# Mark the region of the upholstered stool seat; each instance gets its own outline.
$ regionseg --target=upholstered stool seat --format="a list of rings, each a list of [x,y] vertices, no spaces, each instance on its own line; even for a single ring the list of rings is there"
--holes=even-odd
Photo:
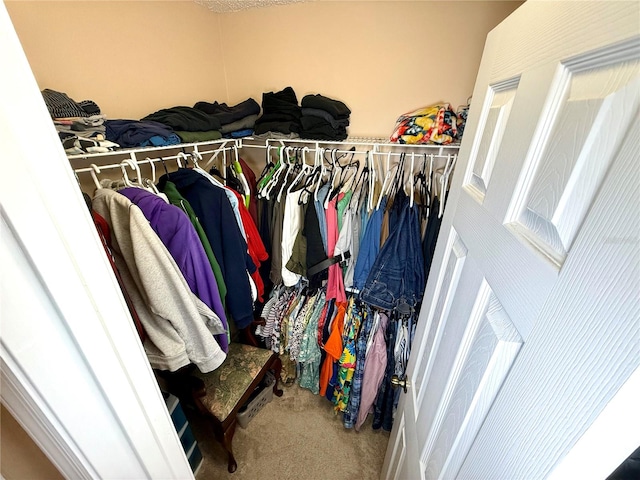
[[[232,441],[236,426],[238,412],[249,399],[254,391],[260,384],[269,370],[274,370],[276,380],[273,386],[273,393],[277,396],[282,396],[283,392],[278,386],[282,366],[278,355],[269,350],[239,343],[231,343],[224,363],[214,371],[204,374],[198,371],[192,371],[188,377],[172,375],[170,379],[163,375],[166,380],[170,380],[174,394],[190,403],[201,416],[211,425],[216,439],[223,445],[228,455],[228,472],[233,473],[237,467],[232,448]]]

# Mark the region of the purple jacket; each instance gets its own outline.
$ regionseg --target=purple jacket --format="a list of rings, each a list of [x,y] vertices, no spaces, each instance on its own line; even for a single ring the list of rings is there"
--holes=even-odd
[[[161,197],[140,188],[128,187],[118,191],[139,207],[155,232],[170,253],[184,277],[192,292],[214,312],[218,315],[228,332],[228,325],[216,282],[211,266],[198,236],[187,215],[179,208],[164,201]],[[215,337],[223,351],[228,352],[228,339],[226,335],[219,335]]]

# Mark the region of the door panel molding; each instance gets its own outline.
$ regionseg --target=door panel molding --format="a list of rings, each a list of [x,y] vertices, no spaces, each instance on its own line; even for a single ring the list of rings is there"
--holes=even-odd
[[[425,391],[422,387],[427,384],[433,367],[443,333],[446,327],[446,323],[451,306],[457,290],[459,281],[464,265],[467,252],[467,248],[461,240],[455,229],[451,229],[447,242],[448,260],[443,263],[443,267],[438,278],[438,285],[436,289],[437,301],[432,303],[432,309],[429,315],[426,330],[427,337],[425,342],[421,344],[418,363],[413,371],[412,382],[416,408],[416,419],[425,395]]]
[[[509,228],[521,239],[534,246],[557,266],[561,268],[587,212],[640,101],[640,64],[637,59],[640,54],[640,42],[631,41],[623,43],[629,50],[622,52],[620,44],[575,57],[559,66],[560,71],[548,97],[546,113],[541,119],[525,162],[525,166],[516,188],[505,221]],[[613,63],[609,54],[620,61]]]

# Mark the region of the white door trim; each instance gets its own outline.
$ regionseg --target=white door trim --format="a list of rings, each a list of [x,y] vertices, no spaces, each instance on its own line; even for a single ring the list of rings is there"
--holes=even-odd
[[[2,402],[66,478],[193,478],[192,472],[170,418],[127,308],[69,164],[4,4],[0,2],[0,58],[5,72],[0,99],[0,143],[2,147],[0,185],[0,248],[2,274],[0,278]]]

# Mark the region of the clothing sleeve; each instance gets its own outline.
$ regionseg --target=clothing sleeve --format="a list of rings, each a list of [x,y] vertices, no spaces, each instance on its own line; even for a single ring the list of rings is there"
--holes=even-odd
[[[227,290],[227,307],[238,328],[246,328],[253,320],[253,304],[247,271],[256,270],[248,254],[247,245],[239,230],[232,208],[226,196],[222,191],[217,195],[213,196],[201,191],[199,194],[186,197],[198,216],[222,269]],[[248,262],[251,262],[252,269],[248,269]]]
[[[174,205],[163,205],[162,221],[152,225],[167,248],[181,271],[191,291],[220,318],[222,325],[226,330],[227,322],[226,317],[215,278],[208,258],[193,226],[184,212]],[[217,340],[224,342],[221,346],[225,352],[228,348],[228,343],[224,337]]]
[[[114,199],[110,201],[104,195],[94,199],[94,209],[110,222],[114,244],[114,253],[124,266],[120,271],[127,286],[149,338],[144,346],[152,367],[174,371],[190,363],[194,363],[204,373],[214,370],[225,360],[226,356],[212,335],[225,332],[218,317],[191,292],[175,262],[152,228],[139,208],[132,204],[126,207]]]

